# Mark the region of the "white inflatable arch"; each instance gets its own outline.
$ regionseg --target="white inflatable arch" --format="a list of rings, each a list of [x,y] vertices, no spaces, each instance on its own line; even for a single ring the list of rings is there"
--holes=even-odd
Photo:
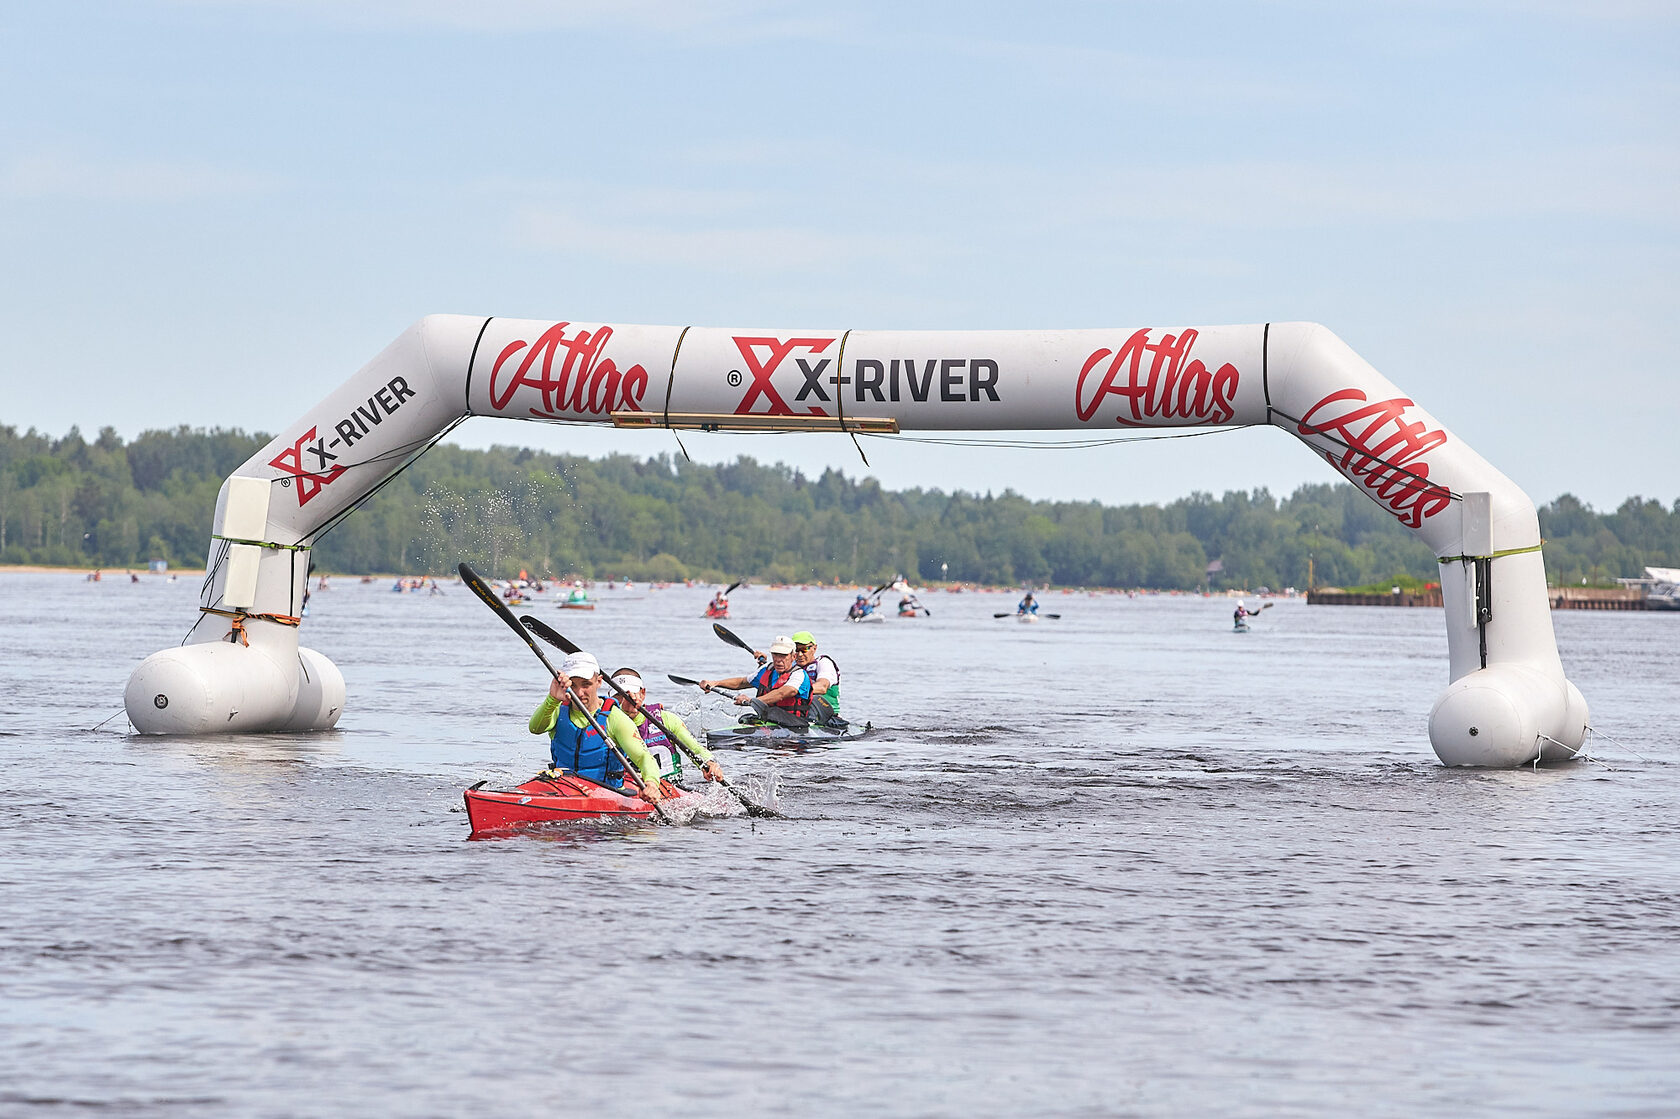
[[[1574,757],[1585,737],[1587,704],[1562,671],[1551,622],[1535,507],[1524,493],[1323,327],[1309,323],[1068,331],[928,332],[683,328],[438,315],[424,318],[226,479],[218,498],[200,617],[183,644],[142,661],[124,690],[128,718],[139,732],[180,734],[320,730],[335,725],[346,701],[342,675],[325,656],[299,645],[299,614],[312,542],[467,415],[731,430],[1065,429],[1095,431],[1274,424],[1297,436],[1440,556],[1452,682],[1430,712],[1430,742],[1448,765],[1505,766]]]

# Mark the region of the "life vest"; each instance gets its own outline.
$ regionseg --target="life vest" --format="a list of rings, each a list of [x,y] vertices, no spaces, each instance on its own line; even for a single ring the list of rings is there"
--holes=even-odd
[[[642,710],[647,713],[645,718],[631,717],[643,742],[654,757],[662,775],[669,778],[680,778],[682,773],[681,756],[659,721],[663,707],[659,704],[644,704]],[[626,714],[630,714],[629,708],[625,707]]]
[[[763,696],[783,685],[794,672],[799,672],[802,680],[800,687],[793,693],[782,698],[771,705],[786,710],[797,719],[808,721],[812,686],[811,677],[796,664],[778,676],[774,671],[773,665],[765,665],[749,680],[757,695]]]
[[[826,655],[819,655],[809,666],[802,666],[807,676],[807,680],[812,690],[812,699],[820,698],[826,701],[837,716],[840,709],[840,671],[834,659]],[[821,664],[825,659],[833,670],[833,683],[823,692],[816,691]]]
[[[555,726],[551,736],[551,762],[553,767],[612,788],[620,788],[623,783],[623,767],[614,751],[603,737],[595,719],[589,719],[585,727],[578,727],[572,721],[570,704],[562,704],[557,711]],[[599,713],[601,725],[605,725],[611,707],[604,705]]]

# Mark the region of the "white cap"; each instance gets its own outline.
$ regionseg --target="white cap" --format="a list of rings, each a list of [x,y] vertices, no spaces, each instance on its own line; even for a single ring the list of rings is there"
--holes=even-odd
[[[645,684],[640,676],[633,670],[625,670],[612,678],[614,683],[625,692],[632,692],[645,689]]]
[[[569,655],[563,663],[561,669],[562,675],[568,678],[580,678],[591,679],[600,673],[600,666],[595,657],[589,653],[580,651]]]
[[[768,650],[773,654],[792,654],[794,650],[794,644],[791,636],[780,635],[775,637]]]

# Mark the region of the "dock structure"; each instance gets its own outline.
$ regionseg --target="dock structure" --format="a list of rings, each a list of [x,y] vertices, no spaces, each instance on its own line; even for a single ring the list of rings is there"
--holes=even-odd
[[[1553,610],[1598,610],[1641,611],[1657,608],[1649,604],[1647,594],[1640,588],[1566,587],[1548,587],[1548,599]],[[1308,604],[1325,605],[1404,607],[1442,607],[1442,592],[1437,588],[1417,592],[1365,593],[1329,588],[1309,590],[1306,595]]]

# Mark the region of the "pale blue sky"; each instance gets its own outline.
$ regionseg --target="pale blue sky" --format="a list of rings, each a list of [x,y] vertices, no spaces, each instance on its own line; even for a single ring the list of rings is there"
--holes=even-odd
[[[431,312],[729,326],[896,328],[1102,327],[1310,319],[1324,323],[1542,503],[1568,490],[1605,509],[1632,495],[1680,497],[1673,362],[1680,349],[1680,5],[1667,2],[924,4],[326,0],[51,1],[0,6],[0,422],[49,430],[217,425],[276,431],[326,394],[414,319]],[[1336,477],[1289,436],[1266,430],[1078,453],[866,445],[881,481],[1132,502]],[[458,441],[645,453],[675,449],[671,438],[472,420]],[[851,444],[830,436],[690,438],[696,457],[757,457],[862,471]]]

